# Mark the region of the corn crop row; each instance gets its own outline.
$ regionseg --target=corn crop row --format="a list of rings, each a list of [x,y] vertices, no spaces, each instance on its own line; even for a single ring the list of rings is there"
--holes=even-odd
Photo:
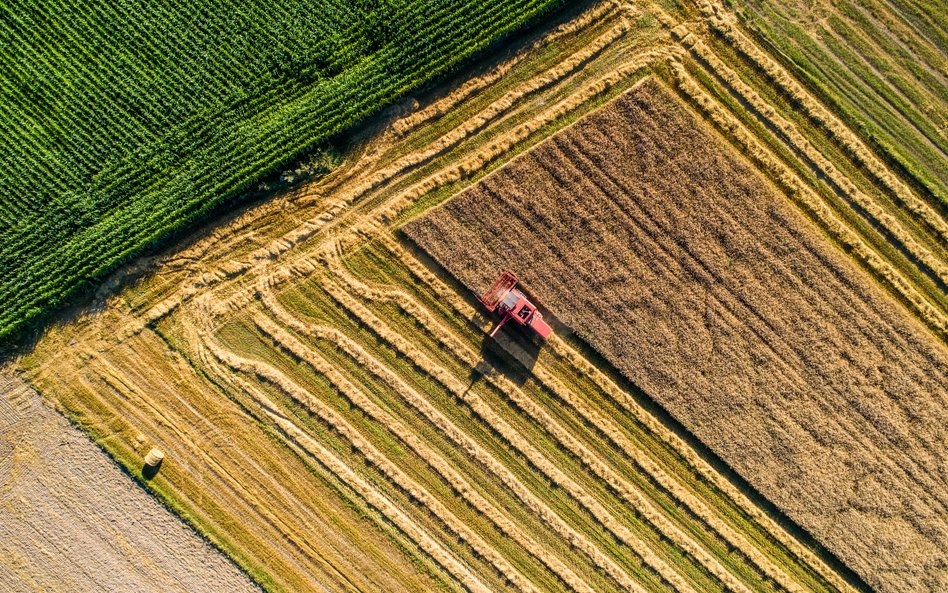
[[[400,41],[385,43],[369,57],[362,49],[341,60],[339,74],[305,72],[323,58],[302,55],[298,68],[275,53],[266,66],[252,72],[257,56],[228,55],[226,43],[189,43],[208,32],[199,26],[191,36],[163,30],[163,18],[147,20],[151,36],[107,35],[101,26],[114,24],[113,7],[90,6],[85,12],[97,21],[59,17],[63,7],[58,2],[38,11],[6,11],[14,42],[6,44],[1,59],[13,59],[18,67],[3,69],[5,87],[21,89],[20,78],[29,78],[30,93],[17,95],[3,119],[30,138],[7,134],[0,166],[13,181],[0,186],[0,211],[8,201],[19,213],[29,206],[19,223],[5,228],[0,248],[0,268],[6,268],[0,294],[9,305],[0,313],[0,337],[9,336],[83,287],[84,282],[99,280],[120,262],[204,214],[226,197],[237,197],[267,173],[371,114],[557,4],[556,0],[455,3],[425,0],[399,5]],[[275,6],[255,13],[247,27],[267,31]],[[82,48],[94,45],[126,60],[106,60],[99,51],[77,60]],[[166,63],[169,56],[196,68],[180,68],[178,63],[149,64],[139,63],[160,56]],[[195,85],[177,75],[199,70],[206,73]],[[228,27],[215,29],[211,39],[234,40]],[[241,76],[220,76],[219,58]],[[168,100],[159,108],[147,109],[155,92]],[[170,40],[173,52],[160,52],[155,44]],[[342,16],[329,27],[352,25],[352,20]],[[26,37],[44,40],[40,45],[15,41]],[[48,106],[42,114],[31,110],[36,101]],[[280,63],[295,72],[278,73],[271,70]],[[348,39],[340,39],[339,52],[349,51]],[[159,77],[158,84],[143,79],[143,73]],[[144,40],[124,54],[124,43],[138,43]],[[193,89],[183,101],[179,88]],[[129,62],[125,71],[112,65]],[[58,180],[71,180],[66,188]]]

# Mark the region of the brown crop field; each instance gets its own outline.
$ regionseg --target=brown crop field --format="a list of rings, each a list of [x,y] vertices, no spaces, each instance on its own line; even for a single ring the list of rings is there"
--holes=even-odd
[[[268,200],[233,214],[157,256],[136,262],[115,275],[91,304],[71,311],[12,363],[15,373],[89,436],[150,493],[228,556],[266,591],[307,592],[839,593],[941,591],[948,585],[946,451],[948,227],[938,195],[940,174],[913,176],[899,159],[923,169],[937,151],[928,141],[895,155],[880,150],[913,131],[891,128],[885,144],[852,124],[852,104],[841,106],[773,45],[750,13],[729,4],[607,1],[582,5],[379,116],[341,149],[342,162],[326,176],[294,184],[291,170]],[[472,295],[505,266],[515,270],[552,319],[557,334],[541,348],[511,328],[487,339],[492,322]],[[158,475],[145,480],[142,457],[154,445],[167,453]],[[885,5],[874,18],[897,18]],[[928,34],[920,25],[899,38]]]
[[[497,268],[510,265],[551,311],[753,483],[757,489],[863,573],[891,566],[911,567],[913,578],[936,585],[948,540],[944,453],[948,438],[945,414],[948,390],[948,352],[930,333],[862,275],[843,255],[827,249],[817,229],[731,151],[666,89],[651,79],[406,228],[408,235],[476,293],[487,289]]]

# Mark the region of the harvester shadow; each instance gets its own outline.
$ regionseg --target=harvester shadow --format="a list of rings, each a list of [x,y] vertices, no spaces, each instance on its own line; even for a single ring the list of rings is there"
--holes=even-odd
[[[503,328],[494,339],[485,333],[480,345],[480,360],[472,371],[470,376],[472,385],[484,375],[490,374],[503,376],[518,386],[522,386],[531,377],[542,347],[541,341],[533,335],[525,335],[512,326],[510,330]],[[503,346],[499,341],[503,340]]]

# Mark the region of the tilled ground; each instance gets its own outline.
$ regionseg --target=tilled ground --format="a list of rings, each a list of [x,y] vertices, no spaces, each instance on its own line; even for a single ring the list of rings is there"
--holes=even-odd
[[[9,592],[67,593],[132,591],[144,593],[197,593],[259,591],[246,575],[130,479],[95,444],[39,399],[34,391],[17,380],[0,376],[0,562],[0,591]]]

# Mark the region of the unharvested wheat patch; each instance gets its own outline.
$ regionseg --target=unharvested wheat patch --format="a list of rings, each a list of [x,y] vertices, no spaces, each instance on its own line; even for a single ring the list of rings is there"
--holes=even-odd
[[[483,290],[500,268],[511,267],[552,312],[661,403],[767,496],[858,570],[868,571],[881,550],[912,550],[918,566],[934,566],[948,534],[944,519],[948,490],[938,472],[937,450],[947,440],[944,396],[948,389],[948,356],[944,347],[830,244],[781,196],[657,83],[648,82],[544,143],[428,215],[405,226],[409,236],[473,290]],[[872,467],[884,491],[912,505],[880,508],[873,497],[861,500],[854,467]],[[857,505],[890,517],[898,530],[866,530],[865,524],[843,519]],[[850,492],[848,501],[830,493]]]

